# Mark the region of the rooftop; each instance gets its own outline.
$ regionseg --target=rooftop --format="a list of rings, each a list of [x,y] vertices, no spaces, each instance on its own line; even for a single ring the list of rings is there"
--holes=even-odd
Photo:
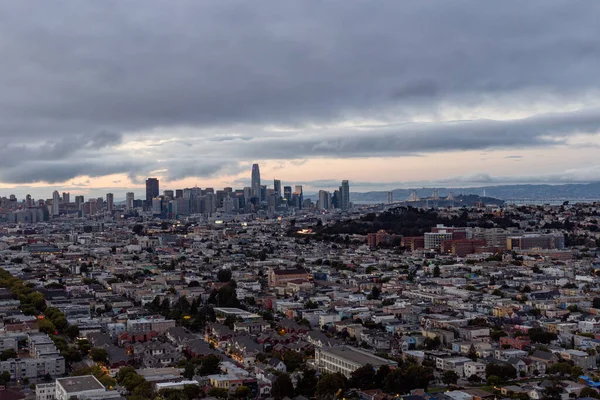
[[[393,361],[376,356],[368,352],[355,348],[347,346],[337,346],[323,349],[322,351],[358,364],[363,365],[370,364],[376,367],[381,365],[396,366],[397,363]]]
[[[98,390],[103,390],[104,386],[92,375],[87,375],[85,376],[77,376],[62,378],[56,380],[64,389],[68,393],[87,391]]]

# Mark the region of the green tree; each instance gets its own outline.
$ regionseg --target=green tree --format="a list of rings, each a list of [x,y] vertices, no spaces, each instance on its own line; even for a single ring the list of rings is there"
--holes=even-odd
[[[291,350],[285,350],[282,359],[286,367],[288,373],[292,373],[301,366],[304,362],[303,356],[299,353],[295,351]]]
[[[590,398],[600,399],[600,393],[596,390],[589,387],[584,387],[581,391],[579,397],[581,398],[592,397]]]
[[[245,399],[249,397],[251,393],[251,391],[249,387],[245,386],[238,386],[235,391],[234,393],[234,397],[238,399]]]
[[[418,388],[422,388],[426,390],[433,377],[433,372],[431,368],[425,367],[412,362],[408,362],[389,373],[384,382],[384,387],[386,392],[394,394],[403,394]]]
[[[294,390],[292,382],[288,374],[285,373],[278,376],[273,383],[271,390],[271,396],[278,400],[279,400],[285,397],[290,397],[290,398],[294,397]]]
[[[456,372],[451,370],[446,370],[442,375],[442,382],[446,385],[448,386],[454,384],[458,381],[459,376]]]
[[[545,331],[541,328],[533,328],[528,331],[529,337],[533,342],[547,344],[557,339],[557,335],[554,333]]]
[[[0,355],[0,359],[1,361],[5,361],[9,359],[15,359],[18,357],[17,353],[14,349],[10,348],[12,349],[7,349],[3,351],[2,352]]]
[[[210,388],[207,392],[207,395],[221,399],[227,399],[228,397],[228,390],[223,388],[219,388],[213,387],[214,388]]]
[[[379,367],[375,375],[375,387],[379,388],[383,387],[384,381],[387,376],[391,371],[391,370],[388,365],[384,365]]]
[[[71,340],[73,340],[78,337],[78,336],[80,332],[79,327],[76,325],[72,325],[67,328],[65,333],[68,335]]]
[[[488,363],[486,366],[486,377],[495,376],[499,378],[503,381],[509,380],[511,379],[515,379],[517,375],[517,371],[511,364],[505,363]]]
[[[469,349],[469,351],[467,355],[467,357],[474,361],[476,361],[478,357],[477,354],[477,352],[473,344],[472,344]]]
[[[219,367],[221,360],[218,356],[214,355],[208,355],[202,358],[201,365],[197,373],[202,376],[214,374],[218,374],[220,371]]]
[[[183,389],[183,393],[184,393],[188,400],[192,400],[200,397],[200,394],[201,390],[199,386],[195,385],[189,385],[185,384]]]
[[[371,292],[368,297],[369,299],[373,299],[376,300],[380,298],[381,292],[380,288],[377,286],[373,286],[373,289],[372,287]]]
[[[562,399],[562,395],[563,389],[559,384],[551,384],[546,387],[543,391],[542,395],[544,400],[560,400]]]
[[[121,367],[117,373],[116,372],[115,378],[118,383],[122,383],[125,378],[132,374],[136,374],[136,370],[135,368],[130,366],[125,366],[127,367]]]
[[[501,378],[495,375],[491,375],[487,377],[486,382],[489,385],[494,387],[495,386],[500,385],[503,381]]]
[[[226,283],[224,282],[228,282],[231,280],[232,274],[231,270],[227,269],[220,269],[217,274],[217,279],[221,282]]]
[[[195,373],[195,365],[191,362],[188,361],[185,366],[184,373],[183,371],[183,375],[186,379],[190,380],[194,377]]]
[[[10,372],[6,371],[3,371],[0,375],[0,383],[4,385],[6,385],[10,382],[11,378],[11,376]]]
[[[347,385],[347,380],[345,376],[340,373],[324,373],[320,378],[317,385],[316,390],[316,395],[318,399],[333,399],[338,392],[345,392]]]
[[[433,277],[440,277],[440,270],[439,266],[436,265],[433,270]]]
[[[305,368],[302,372],[302,376],[298,383],[296,390],[296,394],[304,396],[310,398],[314,396],[317,385],[319,380],[316,376],[316,371],[312,369]]]
[[[435,338],[426,337],[424,341],[424,345],[427,350],[433,350],[439,348],[441,344],[441,339],[437,336],[433,337]]]
[[[104,349],[95,347],[91,349],[90,355],[93,361],[98,362],[108,363],[109,360],[107,351]]]
[[[371,389],[375,387],[375,373],[374,368],[371,364],[367,364],[364,366],[359,368],[352,373],[350,378],[348,384],[350,388],[367,389]]]

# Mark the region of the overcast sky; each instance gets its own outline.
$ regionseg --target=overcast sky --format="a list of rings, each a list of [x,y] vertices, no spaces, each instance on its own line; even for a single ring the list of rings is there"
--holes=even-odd
[[[249,180],[251,163],[259,161],[263,177],[317,189],[349,178],[354,191],[428,185],[460,186],[523,182],[590,182],[600,178],[600,1],[483,1],[353,1],[115,0],[29,1],[0,1],[0,195],[29,193],[47,199],[55,188],[76,193],[114,192],[117,198],[130,188],[141,194],[141,184],[148,175],[161,179],[161,188],[242,186]]]

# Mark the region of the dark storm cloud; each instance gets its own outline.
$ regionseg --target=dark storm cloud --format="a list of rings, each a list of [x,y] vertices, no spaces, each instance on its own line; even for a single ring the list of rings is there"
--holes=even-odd
[[[302,137],[293,133],[267,134],[266,125],[287,125],[302,129],[316,124],[327,125],[357,118],[390,121],[410,120],[413,114],[434,114],[443,106],[468,108],[490,103],[510,107],[542,100],[558,103],[588,99],[596,102],[599,89],[600,38],[600,3],[589,1],[551,1],[542,0],[490,2],[474,1],[449,2],[380,0],[376,6],[360,1],[194,1],[130,0],[37,2],[0,2],[0,152],[8,161],[1,161],[0,180],[14,182],[59,181],[83,174],[126,173],[135,178],[157,167],[168,170],[164,175],[173,178],[201,174],[208,176],[228,171],[214,164],[228,154],[242,160],[259,156],[266,158],[403,155],[417,152],[552,145],[578,130],[597,131],[596,115],[569,120],[510,123],[478,121],[426,126],[411,124],[377,129],[321,130]],[[171,145],[167,143],[143,155],[119,146],[138,132],[163,128],[162,133],[181,126],[197,130],[198,142],[185,138],[190,154],[215,155],[202,166],[192,156],[177,164],[156,161]]]

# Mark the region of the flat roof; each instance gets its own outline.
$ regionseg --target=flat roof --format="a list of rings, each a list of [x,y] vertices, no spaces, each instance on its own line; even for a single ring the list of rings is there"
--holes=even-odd
[[[395,366],[398,364],[391,360],[386,359],[374,355],[365,351],[348,346],[337,346],[322,349],[323,352],[329,353],[340,358],[343,358],[352,362],[362,365],[370,364],[374,366],[389,365]]]
[[[230,308],[216,307],[214,308],[215,312],[219,312],[226,315],[236,315],[241,317],[252,318],[260,318],[260,315],[252,313],[248,311],[237,308]]]
[[[83,376],[77,376],[62,378],[58,378],[57,381],[68,393],[88,391],[105,389],[103,385],[92,375],[87,375]]]

